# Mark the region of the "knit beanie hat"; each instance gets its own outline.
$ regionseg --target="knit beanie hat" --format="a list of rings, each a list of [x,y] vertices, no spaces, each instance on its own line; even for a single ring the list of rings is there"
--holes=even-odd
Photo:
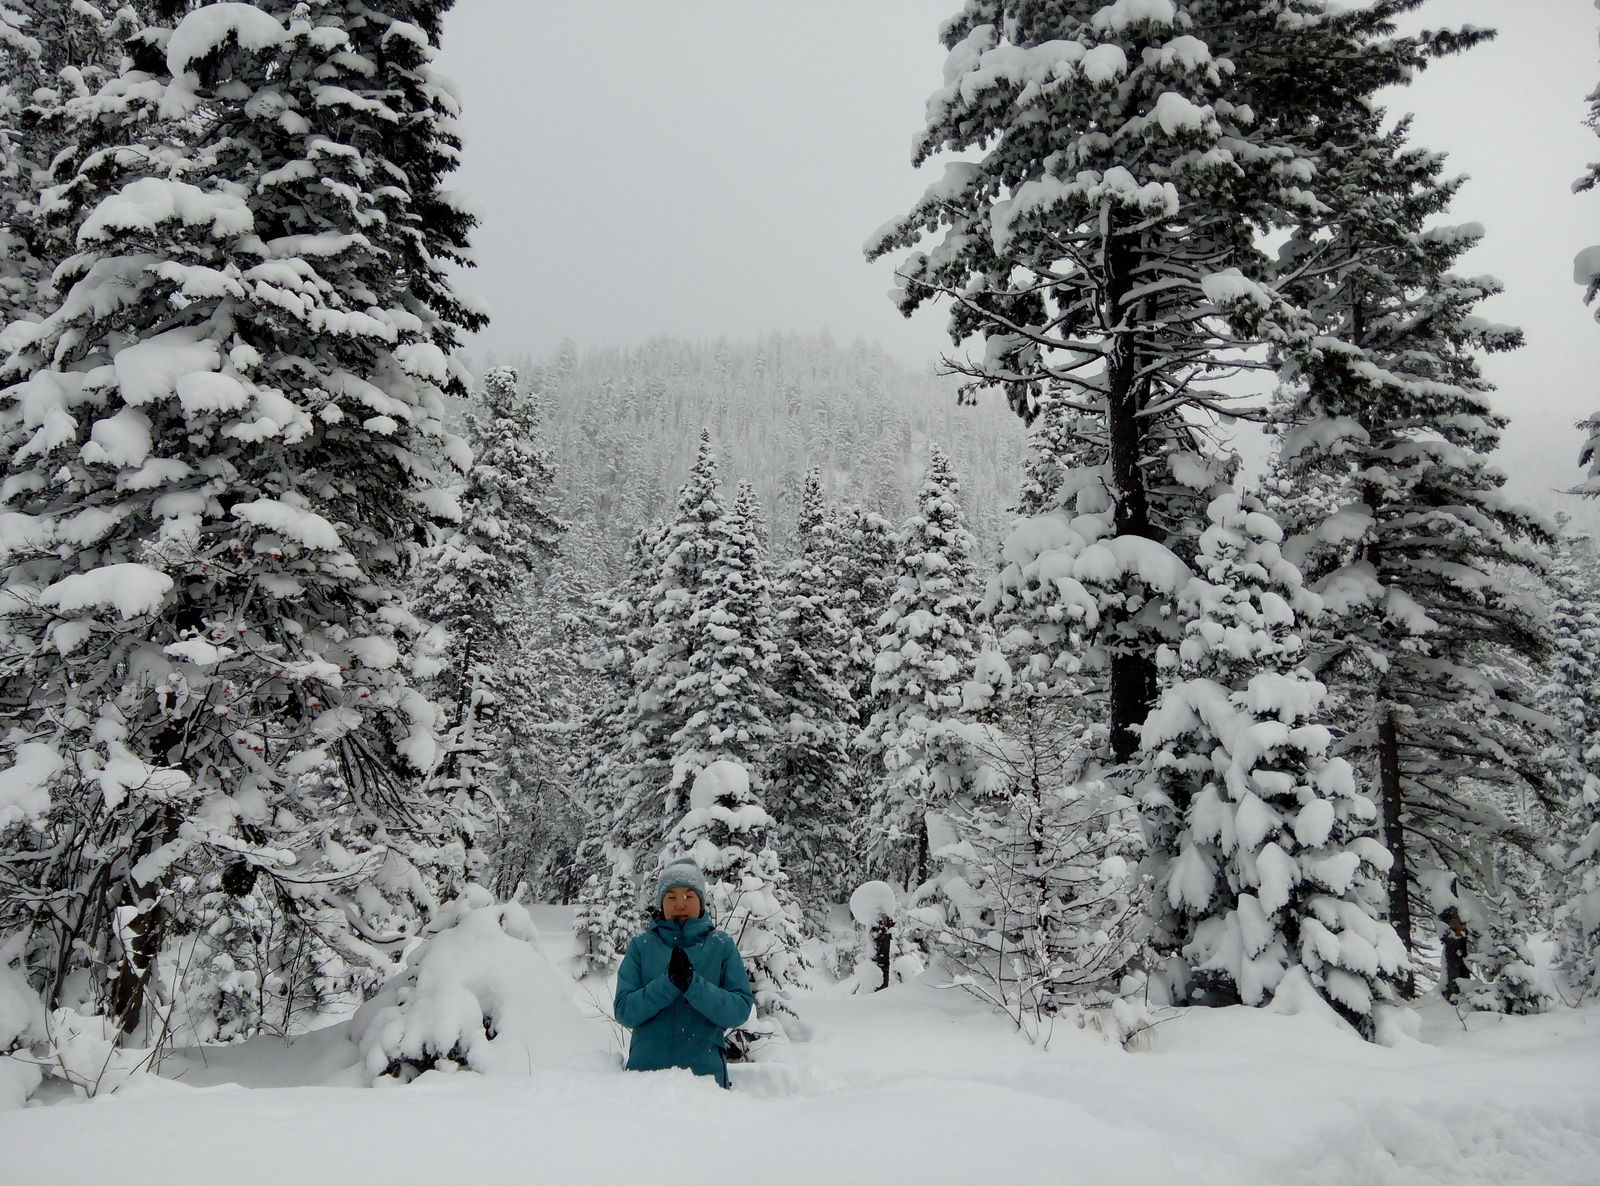
[[[655,900],[657,909],[662,909],[665,896],[671,889],[681,887],[693,890],[700,898],[703,913],[707,906],[706,882],[704,874],[693,858],[683,857],[675,860],[663,868],[658,875]]]

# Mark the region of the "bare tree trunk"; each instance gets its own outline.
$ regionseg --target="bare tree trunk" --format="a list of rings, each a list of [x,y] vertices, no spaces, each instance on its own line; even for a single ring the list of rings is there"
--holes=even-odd
[[[1445,927],[1441,935],[1442,976],[1441,991],[1445,999],[1453,1003],[1457,1001],[1460,995],[1459,982],[1472,974],[1467,959],[1471,943],[1470,931],[1461,918],[1458,909],[1453,905],[1446,908],[1438,917]]]
[[[1410,895],[1408,856],[1402,816],[1402,791],[1397,728],[1392,711],[1386,705],[1380,712],[1378,723],[1380,793],[1385,843],[1393,859],[1388,875],[1389,919],[1409,954],[1413,949],[1413,919]],[[1415,995],[1415,980],[1409,968],[1396,985],[1402,997],[1408,999]]]
[[[148,820],[127,856],[129,871],[122,880],[112,907],[109,924],[121,940],[121,959],[109,985],[108,1002],[110,1016],[115,1020],[122,1035],[132,1035],[142,1020],[145,992],[155,971],[169,919],[161,894],[166,878],[141,888],[133,885],[130,872],[139,861],[176,837],[179,819],[170,810]],[[121,922],[121,911],[131,908],[137,912],[125,926]]]
[[[1107,368],[1108,441],[1115,510],[1114,525],[1116,535],[1151,537],[1149,509],[1143,467],[1145,427],[1139,416],[1148,394],[1148,379],[1139,376],[1143,361],[1133,333],[1116,333]],[[1119,762],[1129,760],[1140,746],[1136,727],[1144,722],[1155,694],[1155,669],[1153,655],[1112,645],[1110,649],[1109,712],[1110,739],[1114,756]],[[1136,311],[1128,302],[1136,253],[1125,240],[1108,232],[1105,243],[1107,321],[1114,329],[1135,318]]]
[[[892,943],[895,923],[893,919],[886,915],[881,915],[879,921],[872,928],[871,933],[874,951],[874,962],[881,972],[881,983],[875,991],[880,991],[889,987],[890,979]]]

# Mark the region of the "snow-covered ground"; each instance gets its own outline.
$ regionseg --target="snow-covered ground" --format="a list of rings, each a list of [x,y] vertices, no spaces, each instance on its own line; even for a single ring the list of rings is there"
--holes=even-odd
[[[916,982],[866,996],[823,991],[799,1001],[810,1037],[786,1047],[780,1059],[735,1068],[732,1093],[681,1072],[630,1075],[619,1070],[619,1039],[593,1003],[603,986],[577,988],[589,1051],[511,1079],[431,1072],[407,1086],[363,1088],[355,1049],[340,1026],[285,1043],[273,1040],[178,1054],[107,1096],[0,1113],[0,1182],[136,1186],[334,1184],[374,1179],[434,1183],[761,1184],[1025,1183],[1346,1186],[1397,1184],[1588,1186],[1600,1181],[1600,1008],[1521,1018],[1458,1014],[1438,1001],[1421,1007],[1419,1036],[1386,1048],[1363,1043],[1321,1008],[1293,993],[1276,1009],[1194,1009],[1160,1021],[1127,1052],[1092,1027],[1057,1029],[1047,1047],[1030,1045],[1006,1022],[961,993]],[[538,910],[543,946],[558,959],[571,943],[564,912]]]

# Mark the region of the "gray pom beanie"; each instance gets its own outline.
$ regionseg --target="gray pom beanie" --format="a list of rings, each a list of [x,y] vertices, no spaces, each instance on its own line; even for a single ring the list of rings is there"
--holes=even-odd
[[[693,890],[700,898],[703,914],[708,908],[705,875],[692,858],[684,857],[670,862],[659,872],[656,888],[655,903],[658,911],[662,910],[665,896],[671,889],[681,887]]]

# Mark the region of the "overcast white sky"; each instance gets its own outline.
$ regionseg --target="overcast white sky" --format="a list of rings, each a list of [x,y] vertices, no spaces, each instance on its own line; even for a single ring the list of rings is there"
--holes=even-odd
[[[860,246],[874,229],[908,207],[930,180],[909,167],[909,147],[944,61],[936,28],[960,6],[949,0],[460,0],[447,25],[441,67],[460,86],[465,104],[466,161],[454,184],[478,197],[484,212],[476,243],[482,265],[464,284],[490,301],[496,321],[477,343],[501,353],[545,353],[567,336],[584,346],[635,344],[658,332],[705,340],[784,329],[876,340],[915,365],[932,362],[947,348],[941,312],[902,320],[886,298],[892,267],[863,263]],[[1472,176],[1455,203],[1454,220],[1484,222],[1488,236],[1465,266],[1500,277],[1508,289],[1485,313],[1527,329],[1528,348],[1488,363],[1512,419],[1504,462],[1530,496],[1577,480],[1575,419],[1600,405],[1600,333],[1570,278],[1572,255],[1600,237],[1600,195],[1572,196],[1570,184],[1600,152],[1600,142],[1582,123],[1586,95],[1600,80],[1596,10],[1589,0],[1432,0],[1421,12],[1422,23],[1500,26],[1496,42],[1435,66],[1389,104],[1415,113],[1417,142],[1448,152],[1455,170]]]

